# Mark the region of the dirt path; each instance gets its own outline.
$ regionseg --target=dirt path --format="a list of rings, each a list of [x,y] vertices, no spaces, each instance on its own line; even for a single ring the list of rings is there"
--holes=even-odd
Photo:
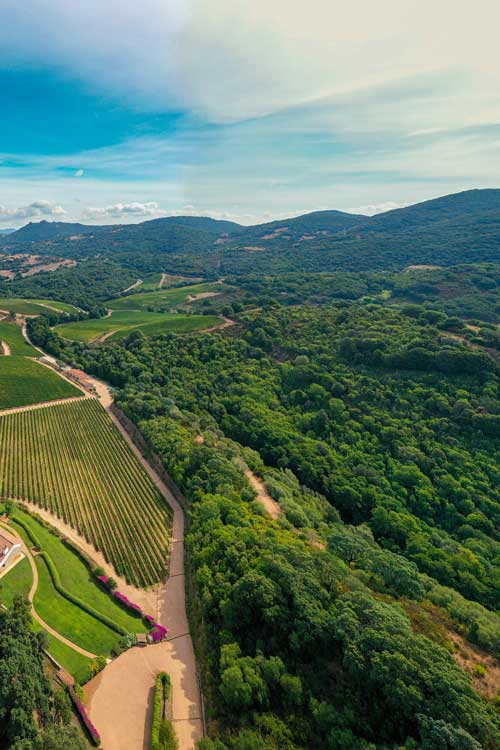
[[[131,291],[139,286],[143,283],[143,280],[141,279],[137,279],[135,282],[126,289],[122,291],[122,294],[124,294],[130,291]]]
[[[219,292],[203,292],[196,294],[192,294],[188,296],[188,302],[192,302],[217,296],[219,296],[223,293]]]
[[[0,410],[0,416],[9,414],[13,414],[24,411],[35,410],[61,404],[71,403],[76,401],[80,401],[85,396],[76,396],[56,400],[38,403],[22,406],[14,407]]]
[[[46,623],[37,613],[34,604],[34,599],[39,583],[38,569],[34,558],[24,541],[20,540],[23,553],[28,559],[32,571],[33,581],[28,597],[31,606],[33,618],[49,633],[57,639],[77,652],[88,658],[94,659],[97,655],[85,650],[63,636]],[[12,530],[7,526],[6,527],[12,532]]]
[[[7,342],[2,340],[0,343],[3,351],[3,355],[6,356],[11,356],[11,349],[8,343]]]
[[[272,518],[276,520],[280,517],[281,511],[279,504],[270,496],[264,484],[248,467],[244,472],[252,487],[257,494],[257,500],[261,503]]]
[[[237,322],[225,317],[222,317],[223,322],[208,328],[198,330],[192,333],[197,335],[209,333],[224,329],[235,324]]]

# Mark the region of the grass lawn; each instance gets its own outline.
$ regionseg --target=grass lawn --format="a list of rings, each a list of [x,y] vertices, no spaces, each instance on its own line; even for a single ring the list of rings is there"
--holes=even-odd
[[[11,350],[11,355],[28,356],[38,356],[39,354],[36,349],[26,342],[22,334],[21,327],[12,322],[0,321],[0,341],[5,341],[9,346]]]
[[[0,579],[0,602],[10,609],[15,597],[19,595],[27,596],[31,588],[32,582],[32,573],[30,564],[28,559],[25,556],[21,561],[16,564],[13,568]]]
[[[116,299],[108,300],[105,304],[113,310],[145,310],[153,308],[160,310],[168,310],[187,301],[189,296],[207,292],[222,293],[225,289],[224,285],[211,283],[200,283],[200,284],[170,289],[164,288],[149,292],[140,292]]]
[[[32,360],[16,356],[0,356],[0,409],[22,406],[81,395],[81,391],[60,377],[48,368]]]
[[[80,654],[47,632],[46,635],[48,644],[47,649],[51,655],[67,672],[73,676],[76,681],[81,684],[87,681],[89,677],[89,667],[92,660]],[[35,620],[33,624],[38,626],[37,630],[41,628]]]
[[[66,338],[85,343],[93,341],[106,334],[113,334],[114,337],[127,335],[131,331],[137,329],[142,331],[146,334],[151,335],[167,332],[180,333],[198,330],[214,325],[221,320],[213,316],[209,316],[153,313],[140,310],[116,310],[109,316],[98,319],[93,319],[58,325],[55,329],[57,333]]]
[[[118,641],[120,636],[102,623],[59,594],[54,587],[45,560],[39,556],[35,558],[39,576],[39,581],[34,600],[34,605],[37,612],[44,621],[61,635],[83,648],[98,655],[109,655],[114,644]]]
[[[120,606],[105,592],[96,584],[86,564],[55,535],[31,516],[17,509],[15,515],[21,517],[24,523],[32,529],[35,537],[39,542],[41,549],[49,553],[59,573],[61,583],[65,589],[114,621],[129,632],[143,631],[145,627],[140,618],[134,617]]]
[[[75,307],[66,303],[47,299],[28,299],[0,297],[0,310],[12,312],[22,315],[39,315],[47,311],[47,306],[63,312],[73,313],[77,311]]]

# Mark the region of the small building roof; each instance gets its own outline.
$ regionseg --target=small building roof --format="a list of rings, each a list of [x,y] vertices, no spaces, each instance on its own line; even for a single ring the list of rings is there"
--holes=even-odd
[[[147,645],[148,641],[147,639],[147,635],[144,633],[137,633],[136,636],[136,641],[138,645]]]
[[[11,550],[15,546],[21,544],[21,540],[17,537],[13,536],[2,527],[0,531],[0,562]]]

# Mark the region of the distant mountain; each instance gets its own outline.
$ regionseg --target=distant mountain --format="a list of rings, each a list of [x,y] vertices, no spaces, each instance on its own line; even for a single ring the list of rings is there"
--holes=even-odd
[[[214,234],[229,233],[235,232],[243,228],[241,224],[226,220],[217,220],[209,217],[187,216],[171,216],[142,223],[140,226],[145,226],[145,224],[150,224],[154,222],[160,225],[174,224],[214,233]]]
[[[97,227],[85,225],[79,223],[53,222],[43,220],[39,222],[30,222],[18,230],[14,230],[8,237],[8,243],[37,242],[41,242],[71,236],[77,236],[92,233],[105,229],[105,227]]]
[[[4,244],[23,243],[31,252],[36,241],[36,252],[73,258],[105,256],[143,273],[160,270],[192,274],[210,275],[254,273],[280,273],[292,271],[312,271],[400,269],[410,265],[447,265],[476,262],[500,262],[500,190],[473,190],[432,200],[370,217],[337,211],[319,211],[288,219],[246,227],[232,222],[214,220],[207,217],[166,217],[137,224],[90,227],[86,225],[42,222],[31,224],[0,240]]]
[[[346,232],[354,227],[362,226],[370,220],[366,216],[347,213],[335,210],[324,210],[310,213],[287,219],[242,228],[231,236],[230,241],[239,243],[262,242],[267,244],[274,241],[279,243],[286,242],[307,241]]]
[[[0,235],[5,235],[10,234],[16,231],[16,229],[14,228],[2,228],[4,229],[0,229]]]

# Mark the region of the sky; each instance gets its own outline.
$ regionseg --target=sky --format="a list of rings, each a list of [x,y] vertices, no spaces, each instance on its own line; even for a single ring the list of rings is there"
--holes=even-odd
[[[474,4],[447,0],[318,0],[146,0],[0,0],[0,229],[43,219],[95,223],[135,222],[170,214],[208,215],[249,224],[327,208],[371,214],[465,189],[500,186],[500,46],[497,41],[500,7],[497,0],[475,0]]]

